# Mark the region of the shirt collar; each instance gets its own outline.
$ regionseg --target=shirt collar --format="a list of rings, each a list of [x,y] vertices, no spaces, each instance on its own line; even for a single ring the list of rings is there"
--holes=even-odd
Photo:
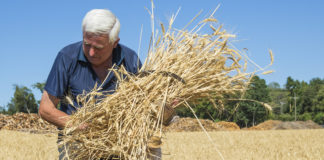
[[[125,56],[123,51],[122,50],[120,45],[118,44],[116,48],[113,49],[113,55],[112,53],[113,59],[112,57],[113,64],[117,64],[115,65],[120,66]],[[83,48],[81,43],[80,51],[78,57],[78,61],[85,62],[85,63],[89,63],[89,62],[85,56],[84,53]]]
[[[83,48],[81,43],[81,47],[78,58],[78,61],[80,61],[88,63],[88,61],[85,56],[84,53]]]
[[[112,58],[113,64],[117,64],[115,65],[120,66],[125,56],[123,51],[120,45],[118,44],[116,48],[113,49],[113,54],[112,52],[113,60]]]

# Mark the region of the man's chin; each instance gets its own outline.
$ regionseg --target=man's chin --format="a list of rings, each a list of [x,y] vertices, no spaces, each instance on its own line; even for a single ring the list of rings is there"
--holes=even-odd
[[[89,61],[91,64],[96,65],[100,64],[100,59],[98,58],[90,58]]]
[[[96,66],[100,65],[100,62],[96,61],[90,61],[91,65]]]

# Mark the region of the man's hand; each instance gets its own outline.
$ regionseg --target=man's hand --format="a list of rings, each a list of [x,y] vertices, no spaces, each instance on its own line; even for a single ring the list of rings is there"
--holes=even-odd
[[[86,123],[82,123],[78,126],[78,130],[83,131],[81,130],[85,130],[90,126]]]

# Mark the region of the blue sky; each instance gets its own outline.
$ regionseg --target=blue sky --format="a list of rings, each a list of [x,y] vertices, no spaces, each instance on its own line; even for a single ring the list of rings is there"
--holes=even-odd
[[[215,16],[224,26],[226,30],[237,35],[234,45],[240,50],[248,48],[247,55],[260,66],[265,66],[269,63],[268,48],[273,50],[275,60],[273,66],[268,69],[276,70],[273,74],[260,76],[269,83],[274,81],[284,85],[288,76],[300,80],[308,81],[314,77],[324,78],[324,73],[322,69],[324,65],[324,2],[320,0],[216,0],[155,0],[156,22],[165,22],[181,7],[180,11],[174,26],[181,28],[195,16],[199,11],[203,10],[202,18],[221,4]],[[19,0],[2,0],[0,4],[0,53],[1,57],[0,70],[0,105],[5,106],[10,100],[14,93],[13,84],[23,85],[30,88],[33,83],[45,81],[58,51],[68,44],[81,40],[81,22],[85,13],[94,8],[106,8],[114,12],[121,22],[120,38],[122,43],[137,51],[139,47],[139,39],[142,25],[143,29],[140,57],[144,60],[150,34],[150,17],[145,7],[150,8],[150,0],[121,0],[117,1],[101,0],[86,1],[82,0],[64,0],[48,1],[33,0],[27,1]],[[40,99],[41,93],[37,90],[33,89],[36,99]]]

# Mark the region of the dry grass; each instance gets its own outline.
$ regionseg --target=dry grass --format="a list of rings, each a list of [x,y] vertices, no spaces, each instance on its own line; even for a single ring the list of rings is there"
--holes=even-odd
[[[57,140],[57,135],[52,133],[50,134],[32,134],[25,132],[11,131],[2,129],[0,132],[0,159],[3,160],[23,160],[21,159],[28,160],[53,160],[58,159],[58,154],[56,142]]]
[[[308,159],[323,159],[324,155],[324,129],[319,129],[315,130],[279,130],[257,131],[227,131],[211,132],[210,134],[223,156],[225,160],[256,159],[275,160],[273,159],[285,160]],[[214,146],[209,141],[203,132],[192,132],[190,133],[167,133],[166,136],[167,139],[162,148],[164,154],[162,159],[172,159],[176,160],[181,159],[208,159],[213,160],[221,158],[216,153]]]
[[[218,147],[226,160],[253,159],[273,159],[284,160],[307,159],[311,160],[316,159],[323,159],[324,155],[324,129],[317,129],[315,130],[279,130],[257,131],[226,131],[210,132],[211,137]],[[31,134],[14,131],[0,130],[0,159],[7,160],[15,159],[38,160],[50,159],[51,160],[57,159],[58,155],[56,141],[56,134],[50,134],[46,135],[40,134]],[[177,160],[180,159],[212,159],[214,160],[219,158],[215,150],[203,132],[179,132],[175,133],[166,133],[165,137],[165,141],[162,146],[163,152],[162,158],[166,160],[171,159]]]

